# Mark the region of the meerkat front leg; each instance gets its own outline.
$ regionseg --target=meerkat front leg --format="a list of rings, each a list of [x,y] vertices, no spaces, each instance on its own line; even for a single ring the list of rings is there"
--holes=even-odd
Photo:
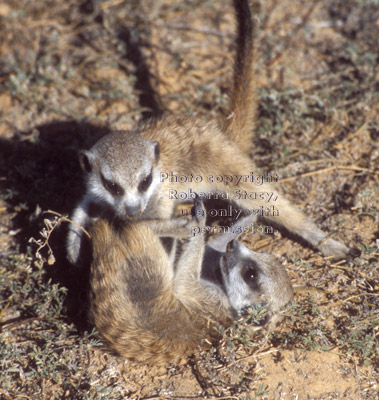
[[[193,222],[192,220],[182,217],[181,218],[163,219],[164,220],[156,219],[141,220],[140,224],[147,224],[158,236],[163,237],[168,237],[176,239],[182,239],[187,238],[191,235]]]
[[[185,292],[185,288],[199,281],[200,277],[205,245],[204,230],[206,219],[206,211],[202,202],[197,197],[194,201],[193,216],[191,223],[199,229],[199,233],[191,237],[185,245],[183,250],[179,257],[176,267],[176,272],[174,282],[175,291],[182,294]]]
[[[233,313],[228,299],[221,287],[215,283],[201,277],[202,269],[204,265],[205,237],[204,230],[206,219],[206,212],[202,202],[197,198],[194,202],[192,224],[197,227],[198,234],[192,236],[184,246],[176,264],[173,286],[173,290],[178,300],[184,305],[186,309],[191,309],[194,315],[203,314],[205,309],[207,309],[208,330],[210,325],[218,321],[228,321],[230,324]]]
[[[68,231],[67,241],[66,246],[67,254],[67,258],[69,262],[75,265],[78,261],[83,240],[84,232],[82,228],[87,229],[92,219],[89,215],[88,209],[89,203],[85,197],[84,200],[78,205],[73,214],[71,218],[73,222],[69,224]]]

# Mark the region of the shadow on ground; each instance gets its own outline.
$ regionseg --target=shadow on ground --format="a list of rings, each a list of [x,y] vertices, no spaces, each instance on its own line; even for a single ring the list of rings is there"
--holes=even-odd
[[[0,139],[0,175],[6,177],[1,183],[1,190],[9,207],[15,214],[12,220],[12,225],[19,251],[25,252],[31,237],[40,238],[40,232],[44,225],[44,219],[53,216],[44,212],[50,210],[66,215],[70,214],[75,204],[79,201],[84,189],[84,183],[77,156],[78,149],[88,148],[101,137],[108,133],[109,129],[75,121],[56,121],[36,127],[30,132],[19,132],[13,140]],[[85,329],[84,308],[88,278],[88,267],[79,269],[70,265],[66,259],[64,242],[66,237],[67,226],[63,223],[59,228],[54,230],[49,241],[57,261],[53,268],[47,268],[46,280],[51,279],[53,283],[58,283],[68,289],[66,303],[68,318],[77,325],[78,329]]]

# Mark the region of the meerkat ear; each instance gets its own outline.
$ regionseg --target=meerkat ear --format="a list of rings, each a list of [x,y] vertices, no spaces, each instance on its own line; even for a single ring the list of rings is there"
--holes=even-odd
[[[90,151],[86,151],[84,150],[79,152],[79,159],[80,165],[83,171],[89,173],[92,171],[93,161],[94,156],[93,155]]]
[[[159,161],[160,155],[160,146],[159,142],[155,142],[157,141],[153,142],[152,143],[154,147],[154,156],[156,161]]]

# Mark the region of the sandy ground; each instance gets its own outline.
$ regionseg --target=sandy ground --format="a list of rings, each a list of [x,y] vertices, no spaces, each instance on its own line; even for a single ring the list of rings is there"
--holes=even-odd
[[[257,25],[257,65],[260,105],[252,158],[262,170],[279,172],[282,192],[310,215],[324,231],[362,253],[356,257],[336,264],[283,235],[250,234],[242,239],[250,248],[275,254],[286,267],[296,291],[295,302],[283,324],[272,334],[258,333],[251,343],[242,344],[236,332],[228,332],[224,341],[210,352],[200,352],[176,365],[158,366],[136,365],[107,353],[86,321],[86,273],[69,266],[64,255],[65,223],[45,231],[52,253],[45,244],[41,250],[42,260],[35,257],[36,245],[28,242],[30,236],[45,242],[38,232],[44,230],[47,209],[68,216],[84,191],[76,154],[79,149],[87,148],[111,129],[131,129],[139,120],[163,111],[181,111],[216,117],[225,113],[233,54],[233,13],[230,1],[82,1],[8,1],[0,1],[0,213],[1,289],[0,301],[1,356],[0,399],[267,399],[272,400],[379,399],[379,385],[378,181],[379,5],[377,1],[307,1],[252,1]]]

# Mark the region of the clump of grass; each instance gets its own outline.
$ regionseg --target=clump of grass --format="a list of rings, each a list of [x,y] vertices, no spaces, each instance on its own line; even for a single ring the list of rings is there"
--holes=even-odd
[[[218,1],[196,2],[195,6],[155,2],[105,2],[68,0],[64,2],[24,2],[21,11],[18,1],[9,0],[1,10],[0,21],[4,38],[0,66],[0,225],[2,231],[0,246],[0,398],[93,399],[143,398],[176,396],[175,385],[192,373],[197,377],[196,395],[241,399],[270,398],[271,390],[256,380],[256,356],[270,350],[287,349],[297,356],[306,351],[333,351],[356,366],[358,377],[361,365],[367,365],[373,370],[379,368],[378,343],[378,247],[375,241],[378,191],[376,168],[377,161],[378,117],[375,105],[379,97],[378,68],[377,1],[343,0],[315,2],[317,16],[304,26],[297,20],[301,2],[252,2],[260,21],[257,49],[260,53],[260,70],[266,79],[260,93],[260,106],[254,160],[264,169],[282,169],[281,176],[299,176],[303,173],[343,164],[358,169],[342,172],[332,171],[290,181],[284,189],[330,232],[335,230],[339,239],[362,250],[360,257],[341,263],[312,260],[306,250],[284,240],[272,240],[264,251],[282,254],[293,281],[315,294],[308,296],[299,293],[280,329],[268,335],[261,331],[250,337],[248,333],[249,324],[242,321],[226,330],[219,345],[190,359],[190,366],[171,366],[161,380],[155,380],[155,369],[125,364],[106,353],[90,327],[83,329],[77,321],[85,319],[85,278],[80,271],[69,269],[64,256],[64,225],[50,231],[37,211],[53,209],[63,214],[71,212],[74,203],[79,200],[82,184],[75,154],[78,149],[90,146],[98,135],[106,133],[98,125],[131,128],[144,112],[152,112],[149,105],[139,101],[146,88],[138,85],[148,77],[137,77],[142,67],[151,72],[152,89],[158,88],[168,109],[216,116],[227,103],[226,92],[231,64],[233,19],[230,2]],[[307,63],[295,81],[288,78],[298,73],[297,66],[286,64],[287,56],[303,56],[316,64]],[[27,240],[46,227],[45,235],[36,247]],[[365,400],[378,398],[376,388],[360,391]],[[128,31],[135,43],[131,47],[119,33]],[[134,50],[140,50],[139,65],[130,56]],[[365,388],[377,376],[373,375],[361,380]],[[209,34],[199,35],[199,25],[208,27]],[[80,318],[73,316],[72,308],[80,308]],[[40,246],[39,257],[34,253]]]
[[[259,306],[249,308],[246,314],[227,328],[219,328],[218,332],[221,336],[220,341],[209,350],[196,355],[192,359],[192,364],[195,375],[205,394],[211,396],[230,396],[237,399],[259,399],[267,393],[265,385],[258,385],[255,379],[256,355],[269,347],[267,340],[267,334],[264,328],[259,328],[259,325],[263,325],[266,320],[268,315],[268,311],[267,307]]]
[[[9,252],[2,260],[0,280],[0,393],[3,399],[12,399],[21,397],[61,399],[66,398],[78,399],[82,397],[83,383],[95,380],[87,370],[88,357],[101,345],[93,332],[78,332],[77,328],[67,320],[67,310],[65,304],[68,289],[48,278],[46,265],[50,264],[40,250],[44,247],[49,247],[48,257],[51,262],[53,254],[47,243],[51,233],[57,226],[50,220],[42,232],[42,238],[37,241],[40,245],[36,256],[29,245],[25,252]],[[104,399],[104,391],[90,385],[84,398],[93,399]],[[113,391],[112,387],[107,387],[108,395]],[[42,242],[48,245],[41,247]]]
[[[377,331],[379,320],[379,315],[375,293],[362,295],[346,291],[347,299],[342,301],[343,306],[336,316],[336,310],[320,304],[313,295],[303,297],[292,304],[289,313],[290,328],[280,331],[273,332],[270,339],[274,345],[280,345],[285,348],[311,351],[336,352],[363,365],[377,368],[379,364],[379,341]]]

